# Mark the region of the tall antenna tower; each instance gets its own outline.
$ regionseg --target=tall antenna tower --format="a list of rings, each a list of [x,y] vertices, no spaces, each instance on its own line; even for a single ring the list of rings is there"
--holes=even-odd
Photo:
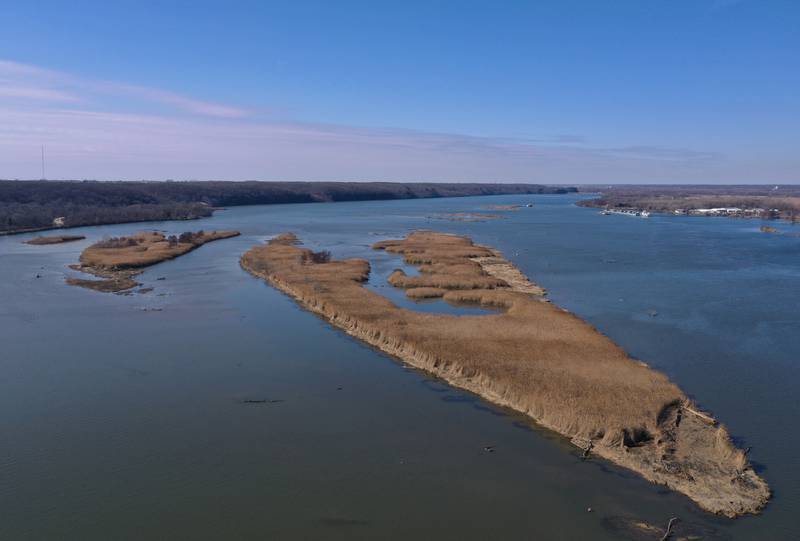
[[[44,145],[41,145],[41,179],[45,181],[45,160]]]

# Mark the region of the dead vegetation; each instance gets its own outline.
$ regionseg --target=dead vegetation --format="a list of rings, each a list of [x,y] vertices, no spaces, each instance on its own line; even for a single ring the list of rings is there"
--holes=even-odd
[[[530,293],[527,279],[515,286],[487,273],[478,262],[485,258],[502,259],[499,254],[466,238],[430,232],[415,232],[403,240],[378,242],[374,247],[403,255],[406,262],[421,265],[419,278],[396,274],[392,282],[419,297],[443,296],[445,300],[505,308],[504,312],[478,316],[458,316],[418,312],[397,307],[386,298],[362,286],[369,276],[369,262],[359,259],[314,263],[292,235],[280,237],[246,252],[240,261],[244,269],[265,279],[344,331],[405,361],[495,402],[526,414],[544,426],[556,431],[595,453],[633,470],[650,480],[683,492],[709,511],[730,516],[758,512],[770,497],[767,485],[749,466],[744,452],[734,447],[725,429],[693,413],[697,411],[686,396],[662,374],[627,356],[618,346],[582,320]],[[505,264],[524,277],[512,264]]]
[[[416,287],[406,290],[406,296],[413,299],[425,299],[438,298],[444,296],[448,292],[446,289],[434,287]]]
[[[114,293],[131,289],[139,285],[138,282],[129,276],[119,276],[111,278],[97,280],[93,279],[86,279],[70,277],[66,279],[67,284],[86,288],[102,292],[110,292]]]
[[[80,235],[57,235],[53,236],[38,236],[25,242],[26,244],[33,245],[46,245],[66,243],[85,239],[87,237]]]
[[[66,280],[68,284],[106,292],[117,292],[127,290],[139,285],[133,277],[141,273],[144,268],[185,254],[208,242],[228,238],[239,235],[237,231],[200,231],[196,232],[185,232],[178,236],[165,237],[161,232],[141,232],[129,237],[114,237],[102,240],[88,247],[81,253],[80,264],[71,266],[74,270],[78,270],[103,278],[100,280],[83,279],[70,277]]]

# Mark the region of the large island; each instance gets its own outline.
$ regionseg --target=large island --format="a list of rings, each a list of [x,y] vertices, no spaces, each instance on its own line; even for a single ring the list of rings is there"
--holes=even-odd
[[[632,358],[609,339],[578,317],[546,301],[543,291],[493,249],[475,244],[468,238],[432,232],[414,232],[404,239],[378,242],[373,248],[400,254],[408,264],[418,265],[419,276],[408,276],[399,270],[390,277],[391,284],[405,289],[409,297],[440,297],[449,302],[470,302],[501,310],[493,314],[462,316],[427,313],[404,309],[363,286],[370,273],[369,263],[363,259],[331,260],[326,252],[318,253],[302,248],[294,235],[286,233],[248,251],[240,258],[242,267],[296,299],[300,304],[350,334],[406,362],[496,403],[526,414],[536,422],[569,438],[588,456],[598,455],[637,472],[647,479],[686,494],[706,510],[731,517],[760,511],[771,495],[767,484],[750,466],[745,452],[734,446],[725,428],[701,410],[663,374]]]

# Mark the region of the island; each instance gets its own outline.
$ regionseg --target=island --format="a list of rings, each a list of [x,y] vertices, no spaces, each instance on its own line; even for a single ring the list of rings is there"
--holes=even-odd
[[[241,267],[294,298],[302,306],[364,342],[489,401],[525,414],[538,424],[571,439],[585,457],[597,455],[688,496],[707,511],[730,517],[759,512],[771,496],[768,485],[750,466],[746,452],[734,446],[725,427],[700,408],[662,373],[631,357],[598,330],[567,311],[547,301],[545,293],[496,250],[473,243],[470,238],[420,230],[403,239],[379,241],[373,248],[397,254],[420,271],[415,277],[398,270],[388,278],[393,285],[404,289],[410,298],[440,298],[452,302],[467,302],[496,309],[484,315],[435,314],[400,308],[385,297],[364,287],[370,272],[369,262],[362,259],[332,260],[329,253],[304,249],[293,234],[283,234],[246,252],[240,259]]]
[[[26,244],[33,245],[48,245],[66,243],[85,239],[86,237],[82,235],[54,235],[52,236],[38,236],[32,239],[25,241]]]
[[[70,277],[66,279],[68,284],[106,292],[118,292],[130,289],[140,284],[133,278],[147,267],[185,254],[209,242],[240,235],[238,231],[215,231],[205,232],[201,230],[197,232],[185,232],[178,235],[166,236],[159,232],[142,232],[126,237],[113,237],[93,244],[80,253],[80,265],[72,265],[71,268],[97,276],[101,280],[85,279]]]

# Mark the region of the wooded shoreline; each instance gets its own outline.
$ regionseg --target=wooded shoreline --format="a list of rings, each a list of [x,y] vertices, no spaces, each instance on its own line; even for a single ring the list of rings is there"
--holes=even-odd
[[[486,195],[572,193],[576,188],[546,186],[535,184],[455,183],[332,182],[192,181],[182,182],[32,181],[0,180],[0,235],[73,227],[149,221],[188,220],[211,216],[220,207],[252,205],[454,197]]]

